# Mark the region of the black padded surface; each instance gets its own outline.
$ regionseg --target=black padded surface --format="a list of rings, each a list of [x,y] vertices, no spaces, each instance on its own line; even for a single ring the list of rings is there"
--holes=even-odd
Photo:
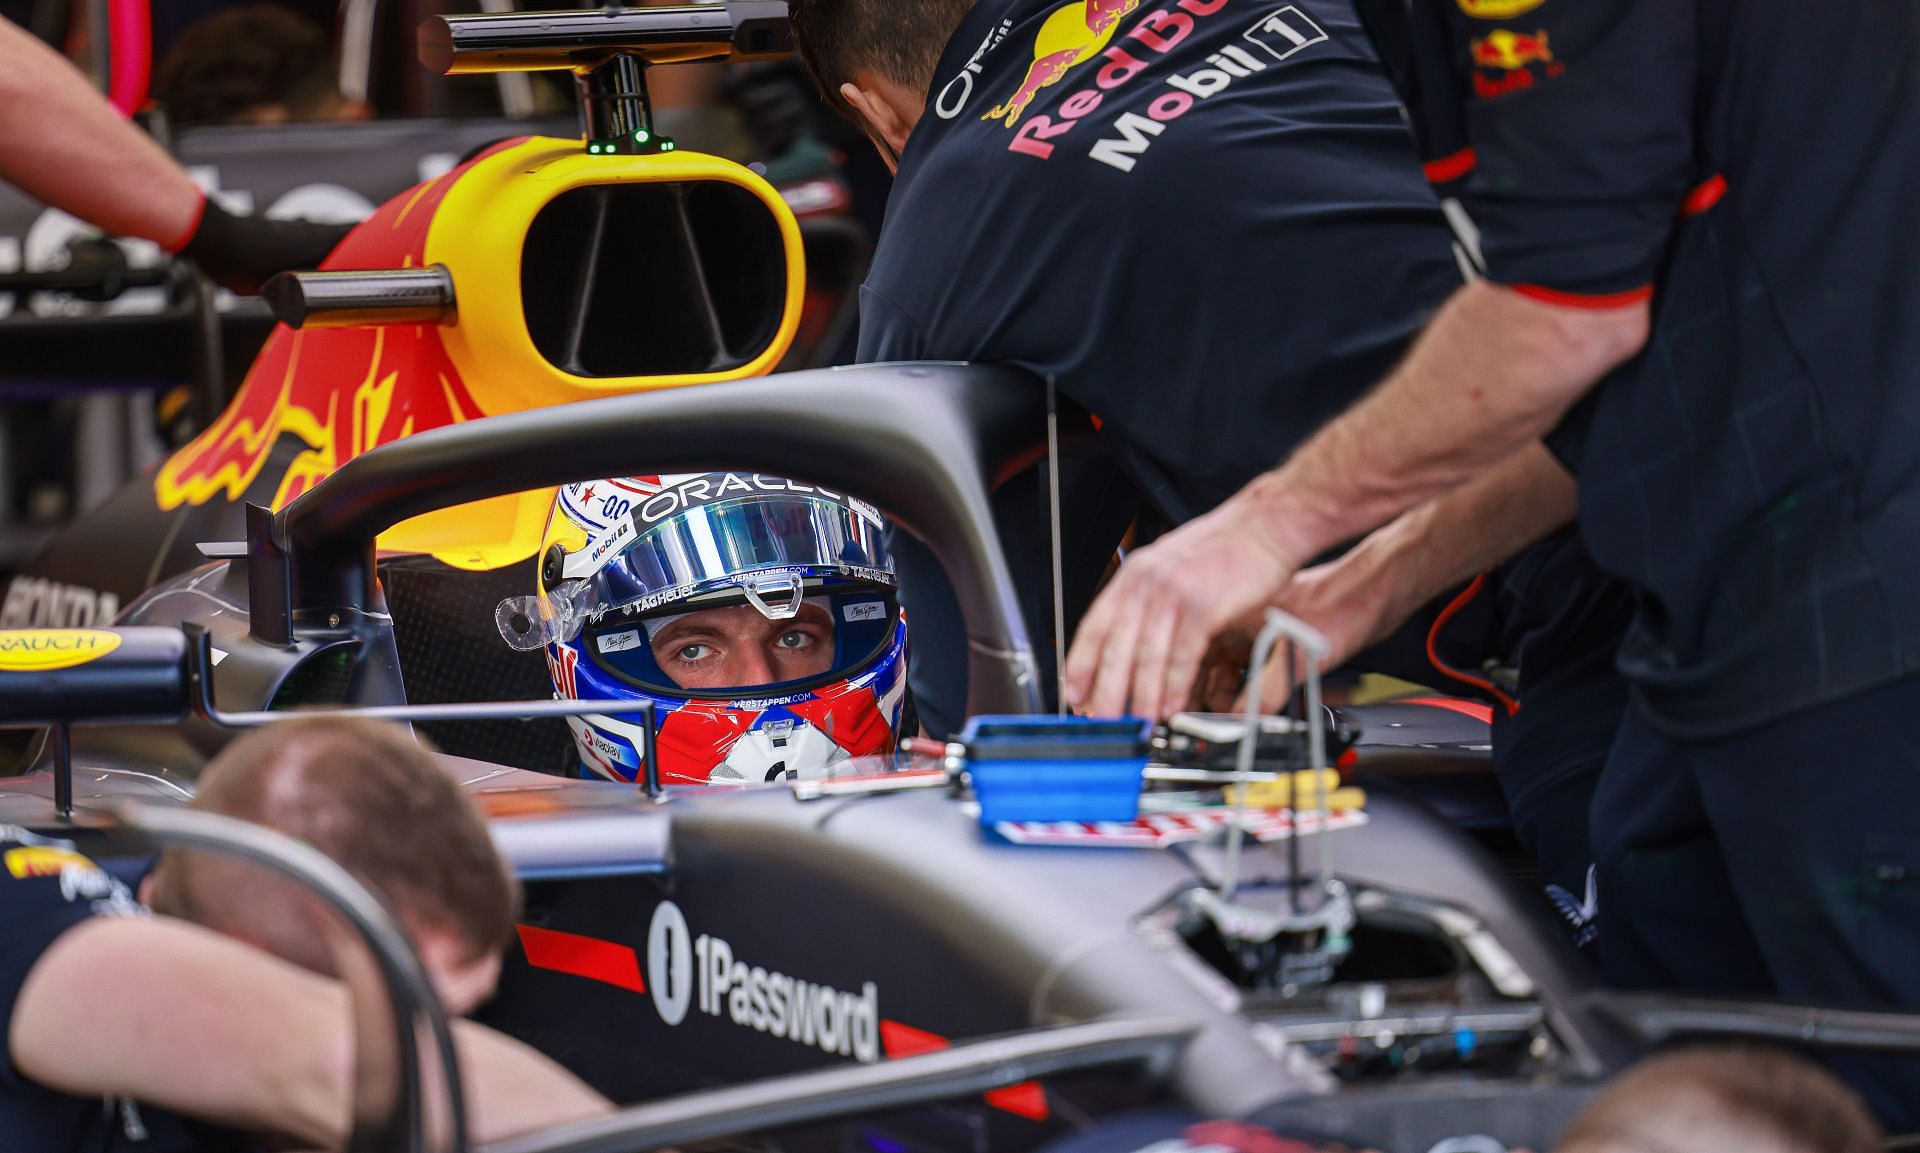
[[[543,654],[512,650],[499,635],[494,622],[495,607],[505,598],[528,595],[536,588],[534,561],[486,572],[461,572],[432,559],[418,556],[388,560],[381,568],[410,704],[550,699],[553,689]],[[571,738],[562,719],[417,724],[416,728],[449,754],[547,773],[571,774],[576,763]]]

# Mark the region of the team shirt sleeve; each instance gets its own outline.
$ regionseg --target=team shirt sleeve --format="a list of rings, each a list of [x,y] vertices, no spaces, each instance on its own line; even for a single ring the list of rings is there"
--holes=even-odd
[[[1695,173],[1695,90],[1698,72],[1696,0],[1414,0],[1444,7],[1440,20],[1424,22],[1447,29],[1443,44],[1425,44],[1422,53],[1446,51],[1445,74],[1454,82],[1468,149],[1453,159],[1460,201],[1477,230],[1488,279],[1553,303],[1606,308],[1651,296],[1651,285]]]
[[[38,960],[61,935],[98,914],[94,901],[60,876],[69,864],[91,870],[91,861],[65,850],[0,840],[0,1020],[9,1024],[23,986]],[[14,1066],[10,1048],[0,1039],[0,1087],[24,1083]]]

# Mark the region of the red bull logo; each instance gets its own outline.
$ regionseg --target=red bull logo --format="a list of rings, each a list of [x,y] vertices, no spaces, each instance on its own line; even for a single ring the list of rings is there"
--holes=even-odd
[[[981,120],[1000,120],[1009,128],[1015,127],[1041,91],[1060,83],[1070,72],[1105,50],[1122,20],[1140,7],[1140,0],[1072,0],[1056,9],[1043,23],[1035,39],[1035,59],[1018,88],[1008,99],[987,112]]]
[[[1500,29],[1482,38],[1473,39],[1470,44],[1472,59],[1476,67],[1509,71],[1516,71],[1537,63],[1544,64],[1553,62],[1548,33],[1544,30],[1529,34]]]

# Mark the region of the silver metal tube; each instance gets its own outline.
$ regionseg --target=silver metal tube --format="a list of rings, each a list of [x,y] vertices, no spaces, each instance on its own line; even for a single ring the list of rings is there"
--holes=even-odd
[[[1057,713],[1064,717],[1069,713],[1065,690],[1067,649],[1063,578],[1063,558],[1058,399],[1055,377],[1048,375],[1046,379],[1049,503],[1051,543],[1052,586],[1055,645],[1054,653]]]
[[[256,728],[320,715],[331,717],[403,722],[514,720],[578,717],[615,713],[640,712],[645,710],[623,708],[610,701],[535,700],[529,701],[378,706],[357,708],[233,712],[215,711],[206,718],[224,728]]]
[[[1243,778],[1251,776],[1260,729],[1262,684],[1275,642],[1283,637],[1305,650],[1309,726],[1309,755],[1322,805],[1320,835],[1327,834],[1326,791],[1316,775],[1325,762],[1324,712],[1320,707],[1320,665],[1330,647],[1324,636],[1293,616],[1272,608],[1267,611],[1266,624],[1256,638],[1248,667],[1246,725],[1236,761],[1236,773]],[[1251,789],[1242,786],[1236,795],[1235,818],[1230,825],[1220,890],[1222,900],[1231,902],[1237,890],[1245,835],[1244,824]],[[1292,841],[1301,837],[1299,796],[1291,795],[1294,824]],[[1323,853],[1325,868],[1322,883],[1331,877],[1331,856]],[[1290,878],[1297,894],[1300,877]]]
[[[452,322],[457,306],[452,276],[443,264],[424,268],[391,270],[283,273],[270,278],[260,293],[280,322],[294,328],[331,328],[389,324],[436,324]]]
[[[609,7],[587,10],[435,16],[421,26],[418,59],[432,72],[451,75],[506,71],[589,70],[622,53],[656,64],[706,60],[746,60],[778,57],[793,50],[785,0],[732,0],[727,4],[644,8]]]

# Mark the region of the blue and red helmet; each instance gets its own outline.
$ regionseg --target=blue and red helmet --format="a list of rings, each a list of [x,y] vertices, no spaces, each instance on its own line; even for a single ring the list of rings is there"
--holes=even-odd
[[[710,474],[622,478],[565,486],[551,512],[541,554],[539,595],[505,602],[498,613],[502,634],[518,649],[545,647],[558,698],[609,701],[608,713],[570,720],[585,769],[613,779],[634,780],[642,773],[645,717],[620,706],[653,701],[661,782],[684,785],[737,784],[816,775],[855,757],[889,756],[896,746],[906,687],[906,633],[880,515],[862,501],[817,487],[758,474]]]

